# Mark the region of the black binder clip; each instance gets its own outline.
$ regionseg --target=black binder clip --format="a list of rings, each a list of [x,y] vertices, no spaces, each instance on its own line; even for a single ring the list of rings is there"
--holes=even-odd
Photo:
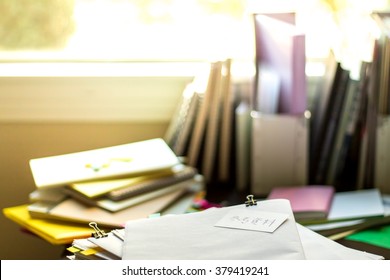
[[[95,238],[103,238],[108,236],[108,234],[104,231],[100,229],[98,228],[100,227],[98,227],[96,222],[90,222],[89,225],[91,227],[96,231],[92,233],[92,236]]]
[[[249,195],[245,198],[247,198],[247,201],[245,203],[246,207],[250,206],[257,205],[257,201],[255,200],[253,195]]]

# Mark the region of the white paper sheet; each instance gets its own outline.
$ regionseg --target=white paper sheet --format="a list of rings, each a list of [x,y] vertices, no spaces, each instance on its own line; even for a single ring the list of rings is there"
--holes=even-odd
[[[111,232],[109,232],[107,237],[101,238],[94,238],[92,237],[87,239],[91,242],[109,252],[115,255],[120,258],[122,258],[122,256],[123,240]],[[125,230],[118,230],[119,232],[123,231]]]
[[[190,214],[166,215],[160,217],[129,221],[124,229],[113,230],[107,237],[98,239],[92,238],[75,240],[78,245],[87,244],[89,248],[92,243],[123,259],[166,259],[170,260],[181,259],[198,259],[202,260],[215,259],[278,259],[282,260],[295,259],[322,260],[383,260],[382,256],[349,248],[325,237],[295,222],[292,213],[290,204],[287,200],[277,199],[278,200],[261,201],[255,206],[247,207],[243,205],[221,208],[214,208],[200,212]],[[218,227],[217,223],[230,212],[235,209],[252,211],[277,213],[281,215],[288,215],[287,220],[272,233],[249,230]],[[249,216],[254,216],[251,211]],[[89,243],[82,243],[83,240]]]
[[[125,239],[123,247],[123,259],[199,259],[207,260],[214,259],[266,259],[270,260],[281,259],[306,259],[292,212],[289,200],[279,199],[270,201],[263,201],[253,206],[248,207],[242,205],[220,208],[212,208],[201,212],[178,215],[169,215],[153,219],[144,219],[126,222],[125,233]],[[288,215],[288,219],[273,233],[239,229],[216,227],[215,224],[232,209],[242,209],[248,211],[262,211],[279,213]]]
[[[379,260],[384,258],[381,256],[365,252],[349,248],[338,243],[319,234],[314,232],[307,228],[297,223],[297,226],[302,242],[306,257],[311,260]]]

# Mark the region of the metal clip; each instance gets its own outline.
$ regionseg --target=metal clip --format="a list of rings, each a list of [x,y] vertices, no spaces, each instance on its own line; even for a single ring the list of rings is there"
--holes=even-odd
[[[92,236],[95,238],[100,238],[107,237],[108,235],[107,233],[102,230],[98,227],[96,222],[90,222],[89,225],[91,227],[96,231],[92,233]]]
[[[246,207],[250,206],[257,205],[257,201],[253,199],[255,198],[254,197],[253,195],[249,195],[245,198],[247,198],[247,201],[245,203]]]

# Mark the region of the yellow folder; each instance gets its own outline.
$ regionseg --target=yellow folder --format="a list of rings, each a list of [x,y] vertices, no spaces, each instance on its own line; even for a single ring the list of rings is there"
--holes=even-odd
[[[13,221],[54,245],[71,244],[74,239],[90,237],[94,230],[86,224],[85,226],[81,225],[75,225],[71,223],[58,222],[41,219],[35,219],[31,218],[28,212],[27,205],[13,206],[15,207],[4,208],[3,211],[4,215],[9,219]]]

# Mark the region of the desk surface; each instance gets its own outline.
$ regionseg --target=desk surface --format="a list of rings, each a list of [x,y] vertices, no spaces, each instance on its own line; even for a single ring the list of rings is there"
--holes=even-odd
[[[231,205],[240,204],[246,201],[246,196],[247,194],[234,191],[227,189],[221,193],[221,191],[215,192],[210,192],[206,195],[206,199],[211,202],[218,203],[222,203],[227,206]],[[382,256],[387,260],[390,260],[390,250],[382,247],[376,246],[363,242],[356,241],[344,239],[341,239],[336,241],[347,247],[359,250],[364,251]]]

